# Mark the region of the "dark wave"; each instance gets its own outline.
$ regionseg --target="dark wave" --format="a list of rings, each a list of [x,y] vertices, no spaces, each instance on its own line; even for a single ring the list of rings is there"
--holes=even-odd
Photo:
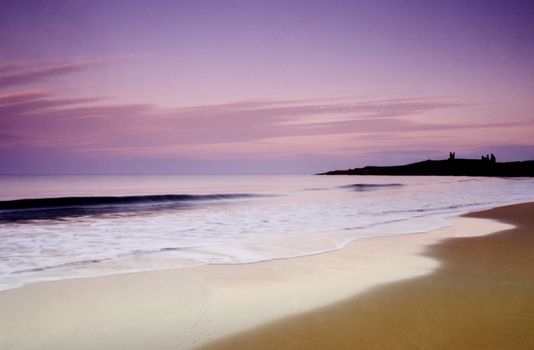
[[[303,191],[324,191],[331,190],[331,188],[307,188],[303,189]]]
[[[83,266],[84,265],[93,264],[108,260],[111,260],[111,258],[101,258],[97,259],[90,259],[71,262],[64,263],[55,265],[38,267],[18,270],[11,273],[16,274],[34,272],[39,272],[54,269],[69,267]]]
[[[472,203],[454,205],[436,207],[420,208],[415,209],[395,210],[391,210],[380,213],[380,215],[388,214],[407,213],[430,213],[431,215],[459,209],[464,209],[484,206],[492,203],[488,202],[476,202]]]
[[[405,185],[399,183],[377,184],[367,184],[357,183],[359,184],[354,184],[346,185],[339,187],[342,188],[351,189],[357,191],[363,191],[378,190],[384,188],[395,188],[404,186]]]
[[[67,217],[143,211],[148,212],[169,209],[184,209],[189,208],[202,201],[221,201],[234,199],[260,197],[259,195],[247,194],[214,194],[204,195],[170,194],[166,195],[121,196],[79,197],[40,198],[0,201],[0,222],[10,222],[28,220],[59,219]]]
[[[234,199],[241,198],[255,197],[258,195],[246,194],[221,194],[199,195],[177,194],[170,194],[168,195],[153,195],[131,196],[108,196],[86,197],[66,197],[46,198],[24,199],[4,201],[0,201],[0,210],[27,209],[34,209],[68,207],[119,205],[127,205],[176,202],[187,201],[198,201]]]

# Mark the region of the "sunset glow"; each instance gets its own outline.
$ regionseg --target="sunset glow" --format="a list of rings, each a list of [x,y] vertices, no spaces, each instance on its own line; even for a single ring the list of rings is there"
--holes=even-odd
[[[534,31],[532,2],[471,1],[411,2],[353,1],[89,1],[3,1],[0,7],[0,173],[306,173],[371,164],[394,164],[431,158],[445,158],[450,150],[464,157],[477,157],[491,151],[502,161],[534,158]]]

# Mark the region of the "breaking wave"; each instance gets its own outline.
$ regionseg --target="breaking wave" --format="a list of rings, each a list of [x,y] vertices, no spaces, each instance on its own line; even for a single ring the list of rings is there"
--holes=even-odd
[[[168,209],[177,209],[191,207],[195,202],[208,201],[223,201],[227,200],[260,197],[259,195],[247,194],[216,194],[200,195],[178,194],[162,195],[118,196],[76,197],[41,198],[0,201],[0,222],[9,222],[27,220],[57,219],[66,217],[127,212],[154,211]]]
[[[351,189],[357,191],[363,191],[378,190],[384,188],[398,188],[404,186],[403,184],[399,183],[377,184],[369,184],[357,183],[359,184],[354,184],[346,185],[339,187],[342,188]]]

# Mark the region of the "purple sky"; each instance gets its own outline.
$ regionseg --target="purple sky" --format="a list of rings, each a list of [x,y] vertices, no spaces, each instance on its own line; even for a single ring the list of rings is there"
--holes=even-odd
[[[456,151],[457,157],[476,157],[492,151],[501,162],[534,158],[534,1],[220,1],[0,1],[0,173],[219,173],[312,172],[374,164],[392,164],[447,157],[449,151]]]

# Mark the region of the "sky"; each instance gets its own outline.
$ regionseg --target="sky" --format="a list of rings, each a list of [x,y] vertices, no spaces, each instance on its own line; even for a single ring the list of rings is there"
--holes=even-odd
[[[0,174],[172,173],[310,173],[369,165],[391,165],[430,159],[445,159],[452,150],[459,158],[475,157],[492,152],[499,161],[534,160],[534,1],[409,1],[330,1],[224,1],[73,1],[0,0]]]

